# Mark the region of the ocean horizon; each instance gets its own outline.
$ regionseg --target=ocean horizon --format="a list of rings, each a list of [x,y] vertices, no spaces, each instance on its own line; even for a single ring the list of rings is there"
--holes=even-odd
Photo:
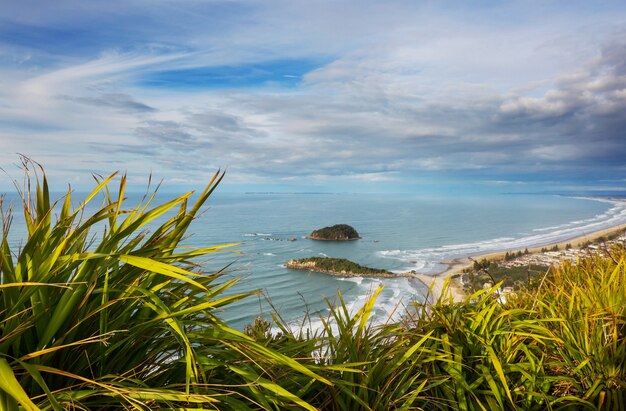
[[[224,278],[239,277],[241,281],[228,292],[244,292],[259,289],[263,295],[245,299],[229,306],[220,316],[235,328],[241,329],[260,315],[270,319],[273,305],[287,322],[300,326],[304,318],[309,317],[305,326],[320,328],[319,317],[328,313],[326,300],[335,301],[339,289],[350,310],[359,308],[376,286],[385,286],[377,302],[374,315],[382,321],[413,301],[423,302],[426,286],[416,278],[397,278],[337,277],[319,273],[286,269],[282,265],[291,259],[318,256],[345,258],[363,265],[399,273],[413,270],[419,273],[431,275],[445,271],[450,260],[494,252],[516,250],[546,245],[626,223],[626,203],[603,198],[569,197],[554,195],[517,195],[443,196],[350,194],[301,193],[222,193],[217,190],[209,200],[207,210],[191,225],[185,245],[197,247],[236,242],[242,242],[235,249],[244,254],[218,253],[201,262],[207,272],[216,271],[231,263]],[[305,237],[315,229],[341,223],[353,226],[362,238],[356,241],[340,242],[315,241]],[[16,210],[10,238],[13,246],[18,246],[27,233],[18,206]],[[140,200],[141,196],[129,194],[129,205]],[[170,199],[173,194],[161,193],[160,200]],[[14,196],[9,195],[5,201],[17,204]],[[95,201],[90,207],[95,208],[100,201]]]
[[[348,194],[296,194],[274,193],[237,194],[215,192],[206,213],[192,225],[188,244],[197,246],[238,241],[244,243],[237,247],[244,255],[222,254],[207,262],[205,267],[215,269],[234,261],[230,275],[242,278],[233,291],[262,290],[264,297],[247,299],[231,306],[221,315],[235,327],[242,328],[260,314],[270,319],[272,310],[265,299],[269,300],[287,322],[300,326],[303,318],[309,317],[306,325],[315,329],[320,327],[318,317],[328,314],[326,299],[335,302],[339,289],[350,310],[358,309],[377,286],[385,286],[376,304],[375,314],[381,321],[413,301],[423,302],[427,287],[415,278],[390,279],[361,277],[336,277],[321,273],[285,269],[282,265],[291,259],[315,256],[345,258],[363,265],[399,273],[414,270],[419,273],[432,275],[446,270],[450,260],[494,252],[523,249],[546,245],[626,223],[626,203],[602,198],[507,194],[450,196]],[[305,237],[314,229],[343,223],[353,226],[362,238],[356,241],[340,242],[316,241]]]

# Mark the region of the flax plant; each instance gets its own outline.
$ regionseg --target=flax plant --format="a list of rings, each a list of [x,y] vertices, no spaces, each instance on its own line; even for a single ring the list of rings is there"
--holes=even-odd
[[[445,293],[432,303],[415,305],[401,322],[375,325],[372,316],[379,290],[375,291],[357,312],[351,312],[340,293],[336,302],[328,303],[329,315],[322,318],[322,332],[290,330],[276,313],[274,317],[282,331],[279,336],[269,333],[270,324],[259,320],[247,331],[258,340],[282,353],[305,362],[312,369],[332,382],[333,386],[325,386],[316,380],[307,379],[284,367],[274,367],[267,375],[320,410],[580,410],[622,410],[626,396],[626,282],[624,270],[626,251],[616,248],[604,257],[595,257],[548,271],[540,287],[521,290],[504,298],[498,294],[499,285],[468,295],[464,301],[456,302]]]
[[[113,175],[96,179],[96,187],[77,206],[71,190],[57,202],[51,202],[46,174],[33,162],[25,158],[23,162],[27,175],[23,189],[17,185],[28,236],[18,251],[8,240],[14,213],[3,204],[0,252],[0,410],[123,409],[274,409],[285,408],[314,409],[310,405],[274,382],[260,377],[266,364],[283,367],[312,380],[330,383],[293,359],[270,349],[228,326],[215,315],[216,310],[250,294],[224,294],[237,280],[222,278],[222,268],[210,273],[201,269],[193,260],[228,248],[236,244],[225,244],[193,249],[180,245],[188,228],[224,175],[218,171],[193,203],[190,192],[160,205],[153,205],[156,190],[146,195],[138,205],[128,207],[125,201],[126,177]],[[88,213],[87,205],[99,200],[103,203],[92,213]],[[110,188],[116,177],[120,180],[116,191]]]
[[[580,261],[576,264],[568,262],[553,270],[537,291],[519,295],[517,303],[536,306],[536,318],[552,317],[560,320],[548,323],[551,332],[555,337],[549,351],[549,361],[546,365],[547,371],[556,382],[550,387],[553,395],[564,398],[563,405],[571,404],[572,409],[590,409],[621,410],[626,409],[626,253],[623,247],[615,247],[604,252],[604,256],[597,255]]]
[[[322,329],[312,329],[306,319],[295,329],[287,325],[277,312],[273,317],[281,332],[275,336],[264,332],[268,327],[264,321],[258,319],[254,327],[249,328],[249,333],[282,352],[302,358],[310,368],[333,383],[329,386],[315,380],[304,381],[292,372],[288,372],[281,377],[280,382],[295,391],[317,409],[338,411],[343,410],[416,410],[423,401],[421,391],[426,383],[420,363],[428,360],[429,351],[425,347],[426,335],[413,342],[412,336],[398,323],[381,324],[373,319],[372,315],[376,300],[383,288],[377,288],[356,312],[351,312],[340,293],[335,302],[327,301],[328,315],[320,317]]]
[[[271,323],[260,319],[241,333],[219,319],[215,311],[256,292],[233,294],[226,292],[237,280],[222,277],[228,266],[209,272],[196,259],[234,247],[233,243],[193,249],[181,245],[188,228],[224,175],[218,171],[193,203],[189,193],[155,206],[155,190],[131,208],[125,202],[126,178],[114,175],[96,179],[96,188],[76,206],[71,190],[57,203],[51,201],[46,177],[32,161],[23,161],[31,174],[19,191],[28,237],[19,249],[8,242],[14,212],[3,203],[0,254],[0,410],[127,409],[316,410],[567,410],[624,410],[626,406],[626,252],[623,247],[606,250],[605,254],[549,270],[538,287],[521,290],[502,299],[497,286],[468,295],[463,302],[454,302],[446,292],[432,303],[412,305],[402,321],[379,324],[372,319],[379,288],[353,313],[340,294],[322,321],[322,330],[307,330],[306,320],[293,331],[276,311],[272,317],[280,332],[271,332]],[[87,206],[99,199],[103,203],[92,213]],[[110,189],[114,181],[120,181],[116,190]]]
[[[497,287],[479,291],[466,297],[465,301],[456,303],[444,295],[431,305],[423,306],[406,322],[411,332],[420,335],[428,332],[431,336],[428,341],[428,348],[436,354],[436,359],[424,365],[424,371],[429,380],[425,393],[429,401],[423,406],[427,409],[491,410],[498,409],[542,410],[549,407],[549,398],[543,375],[543,350],[554,338],[541,320],[531,318],[531,311],[504,304],[497,299]]]

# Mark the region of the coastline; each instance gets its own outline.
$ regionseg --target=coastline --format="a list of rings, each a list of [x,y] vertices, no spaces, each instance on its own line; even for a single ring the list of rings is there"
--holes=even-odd
[[[300,266],[294,266],[287,263],[281,265],[286,268],[318,272],[337,277],[368,277],[391,278],[405,277],[416,278],[410,282],[419,281],[420,285],[413,283],[414,292],[431,302],[435,301],[443,295],[447,301],[461,302],[468,296],[459,276],[465,269],[473,266],[474,261],[485,259],[492,261],[504,260],[505,254],[510,253],[526,252],[524,244],[528,245],[528,254],[533,255],[542,260],[552,254],[551,250],[555,245],[561,250],[565,250],[568,243],[577,253],[586,242],[596,242],[601,237],[626,229],[623,210],[614,219],[603,220],[604,228],[598,228],[599,224],[592,224],[563,232],[561,239],[554,235],[543,238],[539,236],[532,241],[491,241],[490,245],[481,252],[479,247],[472,250],[478,254],[469,254],[457,253],[458,259],[450,256],[448,261],[441,261],[441,272],[417,273],[415,271],[387,273],[376,273],[368,274],[345,269],[336,270],[332,267],[328,269],[319,269],[322,267]],[[620,209],[624,210],[626,199],[606,198],[580,198],[582,199],[616,204],[621,203]],[[558,263],[560,257],[553,256],[554,260],[546,262],[546,265]],[[592,230],[595,225],[596,231],[585,232],[585,230]],[[423,290],[424,285],[428,290]],[[313,239],[310,235],[306,237]],[[442,259],[446,258],[444,253]]]
[[[443,271],[432,275],[420,274],[413,274],[429,288],[428,297],[431,301],[435,301],[444,293],[449,293],[445,296],[452,298],[453,302],[459,302],[465,300],[466,294],[459,282],[452,278],[454,276],[463,272],[463,270],[472,266],[475,260],[483,260],[496,261],[504,259],[506,253],[510,252],[525,251],[518,249],[512,249],[465,257],[457,258],[451,261],[443,262],[449,266]],[[626,224],[621,224],[615,226],[598,230],[557,242],[550,243],[528,249],[530,254],[534,254],[541,253],[541,249],[550,248],[557,246],[561,249],[565,248],[569,243],[573,248],[579,248],[587,242],[593,242],[603,237],[626,230]],[[447,281],[450,283],[446,290],[445,286]]]

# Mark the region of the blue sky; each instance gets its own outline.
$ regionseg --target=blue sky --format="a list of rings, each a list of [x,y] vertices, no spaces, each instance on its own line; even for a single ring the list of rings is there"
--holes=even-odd
[[[340,1],[248,1],[152,0],[92,2],[88,1],[8,1],[0,9],[0,165],[7,173],[0,176],[0,187],[10,188],[10,178],[20,177],[18,152],[43,164],[56,186],[90,187],[92,173],[107,174],[116,170],[127,171],[134,186],[142,187],[151,173],[172,190],[198,188],[218,166],[229,170],[223,188],[228,191],[489,192],[625,192],[626,184],[626,4],[622,1]]]

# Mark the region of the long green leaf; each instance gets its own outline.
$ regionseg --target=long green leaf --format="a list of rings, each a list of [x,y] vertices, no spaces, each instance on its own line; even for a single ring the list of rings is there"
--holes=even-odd
[[[14,373],[11,367],[5,358],[0,357],[0,389],[12,397],[27,410],[32,411],[39,411],[40,409],[33,403],[16,378]]]

